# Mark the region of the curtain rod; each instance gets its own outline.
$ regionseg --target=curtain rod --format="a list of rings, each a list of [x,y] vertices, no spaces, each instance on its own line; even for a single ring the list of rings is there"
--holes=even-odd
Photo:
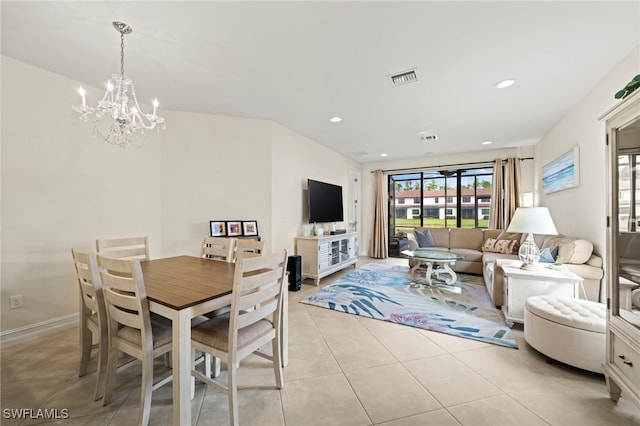
[[[494,161],[473,162],[469,163],[462,163],[443,165],[426,166],[420,167],[400,169],[396,169],[382,170],[383,173],[396,172],[409,172],[413,171],[417,172],[429,169],[442,168],[457,166],[485,165],[493,165]],[[517,158],[521,161],[528,160],[533,160],[533,157],[528,157],[524,158]],[[375,173],[376,169],[369,172],[371,173]],[[504,163],[506,160],[500,160]]]

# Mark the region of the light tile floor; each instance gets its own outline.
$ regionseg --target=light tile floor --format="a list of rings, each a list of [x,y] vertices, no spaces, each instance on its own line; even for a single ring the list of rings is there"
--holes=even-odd
[[[623,397],[616,405],[609,399],[603,376],[583,371],[558,363],[552,363],[525,343],[521,325],[513,327],[520,349],[512,349],[341,313],[297,303],[318,289],[308,280],[299,292],[290,292],[290,364],[284,369],[285,385],[281,391],[276,389],[272,371],[267,361],[254,355],[246,359],[240,370],[239,410],[241,425],[390,425],[640,425],[640,410]],[[0,378],[2,425],[37,424],[45,420],[13,420],[4,418],[6,408],[67,409],[70,419],[49,422],[64,425],[135,425],[138,417],[140,388],[140,366],[135,362],[119,371],[115,396],[108,407],[92,400],[95,377],[95,359],[92,373],[82,378],[77,377],[79,358],[77,329],[70,329],[53,335],[2,349]],[[227,395],[199,383],[192,403],[193,423],[199,425],[228,425]],[[153,393],[151,425],[170,425],[172,412],[171,384]],[[321,285],[326,285],[354,269],[349,268],[322,280]],[[359,266],[376,260],[360,258]],[[387,263],[403,263],[402,259],[388,259]]]

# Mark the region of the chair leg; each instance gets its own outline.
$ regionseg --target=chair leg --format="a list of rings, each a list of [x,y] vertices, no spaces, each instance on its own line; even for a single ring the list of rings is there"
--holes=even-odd
[[[149,422],[151,403],[153,384],[153,353],[146,353],[142,361],[142,374],[141,397],[141,409],[139,417],[139,425],[143,426],[147,426]]]
[[[92,346],[92,333],[90,329],[85,324],[83,319],[81,319],[81,325],[79,333],[81,353],[81,359],[79,373],[79,378],[87,374],[87,369],[91,354]]]
[[[115,381],[115,377],[118,363],[119,359],[119,350],[115,349],[110,349],[108,352],[108,356],[106,378],[105,382],[103,400],[102,405],[104,406],[109,405]]]
[[[191,374],[190,381],[190,398],[192,401],[195,397],[195,392],[196,382],[195,377]],[[196,358],[196,351],[192,346],[191,351],[191,370],[195,372]]]
[[[212,357],[212,355],[205,352],[204,354],[205,356],[205,375],[208,377],[219,377],[221,370],[221,363],[220,359],[216,357]],[[212,370],[212,358],[215,363]]]
[[[238,416],[237,399],[237,385],[236,381],[238,372],[236,367],[235,369],[236,361],[228,358],[228,384],[227,382],[228,388],[229,408],[230,426],[238,426],[239,422]]]
[[[276,383],[277,388],[280,389],[283,387],[282,359],[281,346],[278,332],[276,332],[276,337],[272,341],[273,364]]]
[[[103,395],[104,391],[107,372],[108,354],[108,344],[107,339],[100,335],[99,341],[98,362],[97,372],[96,387],[94,396],[94,400],[99,400]]]

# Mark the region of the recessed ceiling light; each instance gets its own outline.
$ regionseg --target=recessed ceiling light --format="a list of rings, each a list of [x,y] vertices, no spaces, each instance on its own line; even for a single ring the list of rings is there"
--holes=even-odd
[[[335,116],[331,118],[330,117],[330,121],[333,123],[337,123],[342,121],[341,117]]]
[[[497,83],[495,86],[497,88],[506,88],[512,86],[515,82],[515,80],[511,79],[507,79]]]
[[[484,141],[483,140],[482,145],[489,145],[493,143],[492,141],[486,140],[488,141]]]
[[[379,155],[382,157],[386,157],[389,155],[385,153],[383,153]]]

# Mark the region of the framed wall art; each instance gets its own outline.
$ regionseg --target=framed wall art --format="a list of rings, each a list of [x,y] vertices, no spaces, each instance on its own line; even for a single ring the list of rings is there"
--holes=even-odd
[[[257,221],[242,221],[242,225],[243,235],[246,236],[257,236],[258,232]]]
[[[572,188],[579,186],[579,147],[576,146],[569,151],[543,166],[542,171],[542,185],[543,191],[547,194]]]
[[[240,221],[227,221],[226,224],[226,235],[229,236],[241,236],[242,234],[242,226]]]
[[[219,236],[226,236],[226,226],[225,221],[210,221],[210,236],[214,237]]]

